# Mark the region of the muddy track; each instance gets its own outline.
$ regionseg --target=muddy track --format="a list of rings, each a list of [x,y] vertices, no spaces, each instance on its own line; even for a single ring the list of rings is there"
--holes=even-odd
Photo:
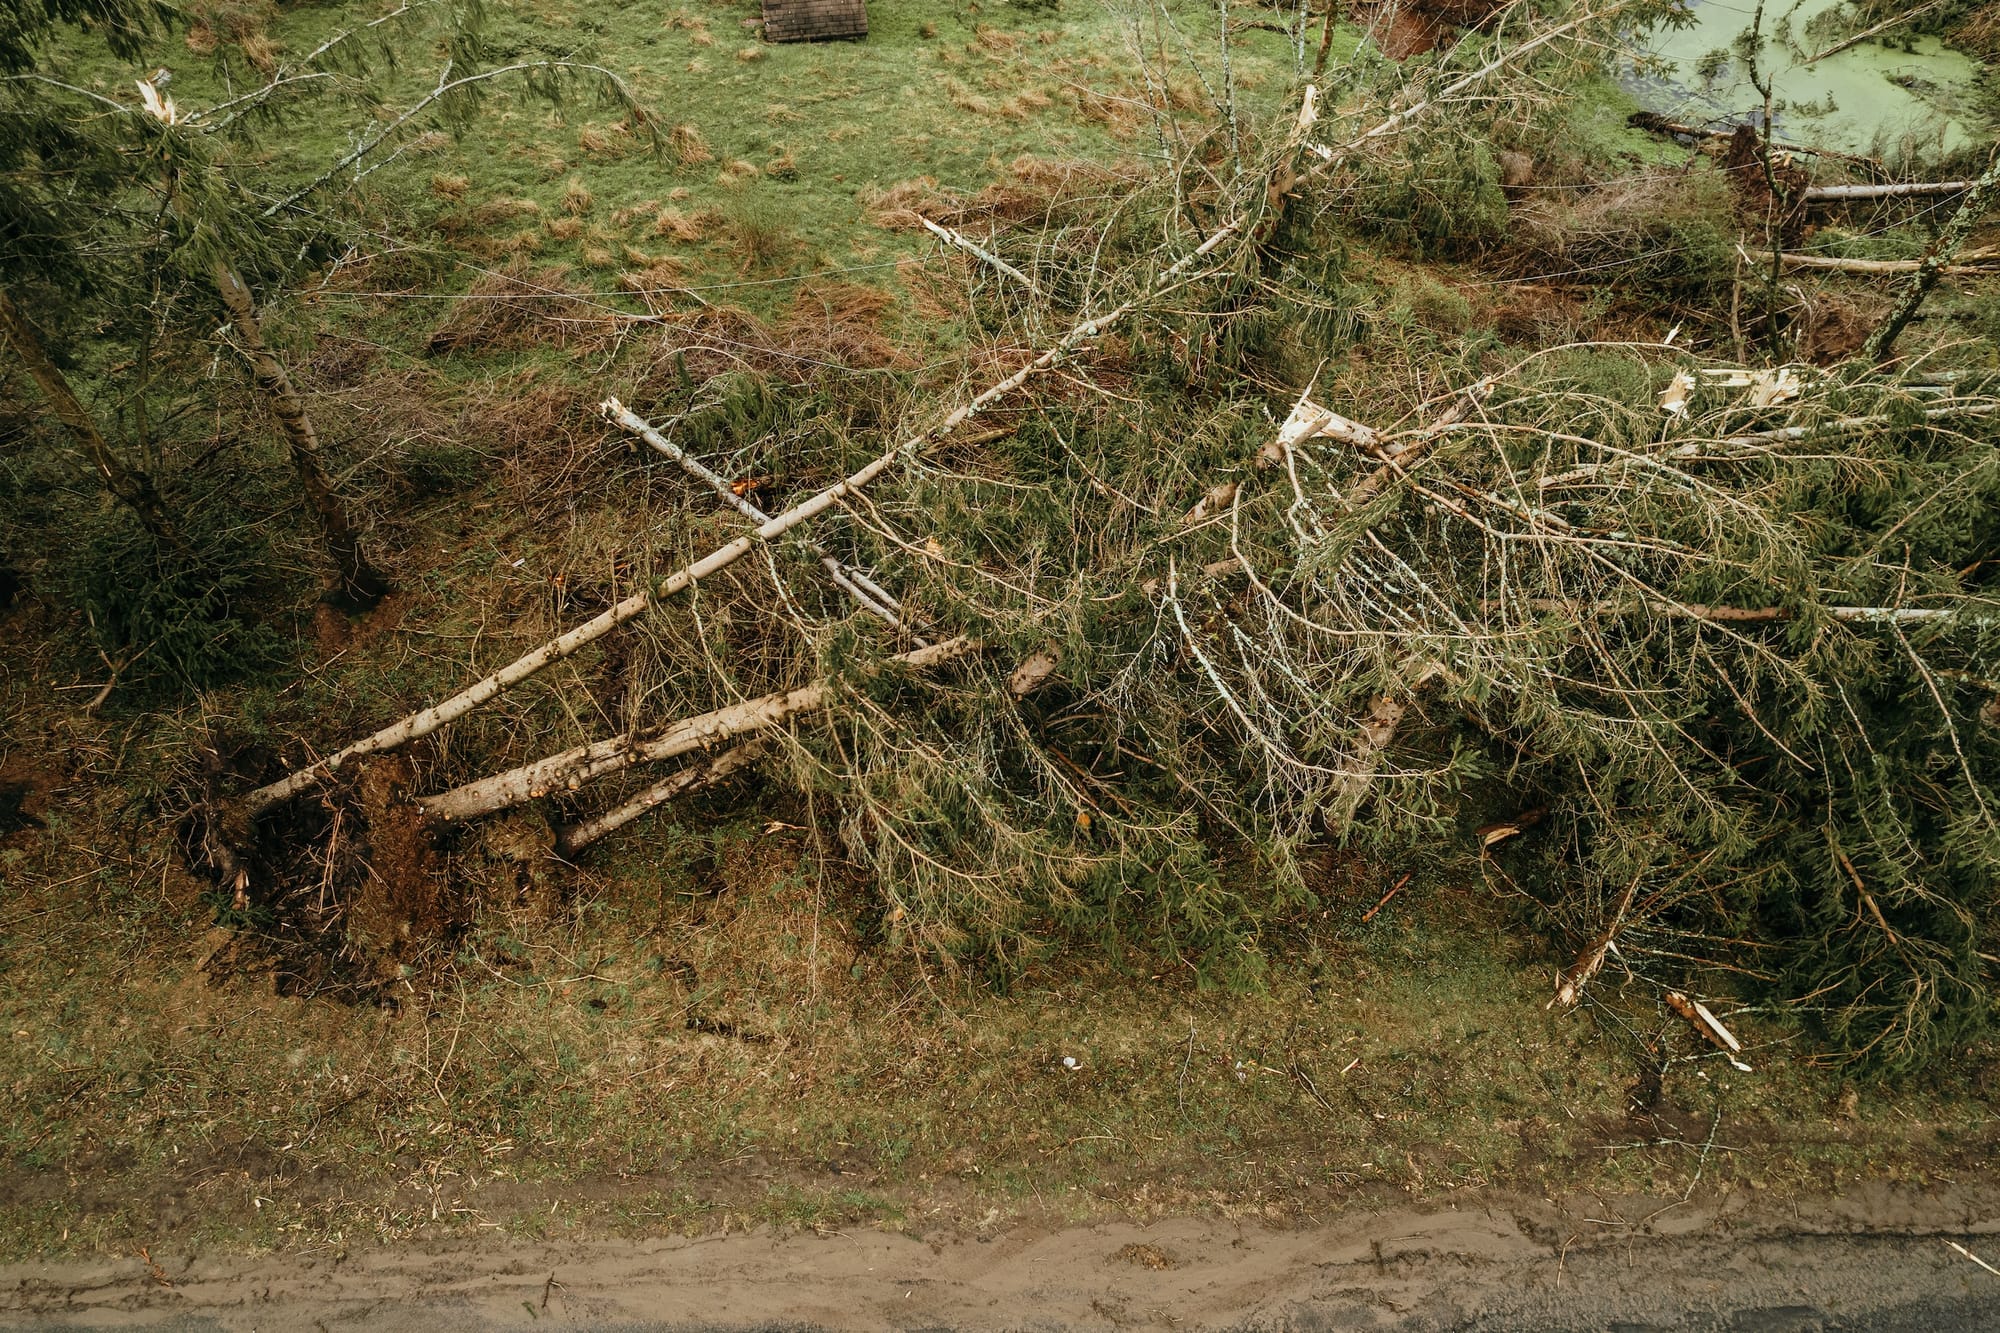
[[[1981,1186],[1918,1194],[1872,1185],[1840,1198],[1770,1205],[1741,1193],[1694,1205],[1639,1199],[1551,1202],[1505,1195],[1465,1196],[1456,1208],[1377,1212],[1292,1231],[1213,1219],[918,1237],[877,1233],[783,1236],[756,1233],[688,1240],[461,1243],[295,1256],[152,1254],[155,1272],[136,1257],[0,1267],[0,1325],[9,1328],[372,1329],[434,1332],[494,1328],[1126,1329],[1133,1328],[1504,1330],[1732,1330],[1753,1333],[1859,1330],[2000,1329],[2000,1279],[1952,1246],[2000,1260],[2000,1190]]]

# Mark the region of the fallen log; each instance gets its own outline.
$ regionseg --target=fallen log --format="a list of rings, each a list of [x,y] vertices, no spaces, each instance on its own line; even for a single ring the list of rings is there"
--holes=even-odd
[[[1836,185],[1808,187],[1803,196],[1807,203],[1840,203],[1891,199],[1948,196],[1970,190],[1976,182],[1969,180]]]
[[[1786,608],[1773,606],[1744,608],[1680,602],[1651,597],[1577,604],[1546,597],[1533,597],[1510,603],[1494,600],[1483,604],[1482,611],[1491,612],[1511,605],[1534,611],[1563,613],[1594,618],[1644,613],[1675,619],[1688,619],[1717,624],[1765,624],[1793,620],[1794,613]],[[2000,622],[2000,610],[1992,614],[1971,613],[1963,608],[1937,608],[1835,605],[1822,608],[1827,616],[1841,623],[1907,625],[1954,621],[1979,628]]]
[[[1876,260],[1800,254],[1788,252],[1777,256],[1783,268],[1797,270],[1820,270],[1872,275],[1907,274],[1920,271],[1923,260]],[[1960,254],[1957,262],[1940,268],[1940,273],[1949,276],[1975,276],[1992,273],[2000,263],[2000,250],[1981,250]],[[1773,257],[1770,251],[1750,251],[1751,258],[1767,263]]]
[[[834,696],[833,682],[822,680],[795,690],[773,693],[681,720],[644,736],[623,736],[585,744],[417,801],[425,817],[446,822],[462,821],[520,805],[559,790],[573,791],[603,776],[643,762],[655,762],[714,747],[739,736],[776,727],[797,714],[822,709]],[[976,640],[961,636],[940,644],[901,653],[888,660],[917,669],[933,667],[970,655],[981,647]]]

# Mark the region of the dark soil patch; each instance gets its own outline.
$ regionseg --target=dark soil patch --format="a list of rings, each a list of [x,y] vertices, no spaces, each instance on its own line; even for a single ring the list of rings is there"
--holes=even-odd
[[[60,777],[52,770],[35,766],[23,760],[16,760],[0,766],[0,846],[6,846],[20,838],[46,826],[45,821],[52,795]]]

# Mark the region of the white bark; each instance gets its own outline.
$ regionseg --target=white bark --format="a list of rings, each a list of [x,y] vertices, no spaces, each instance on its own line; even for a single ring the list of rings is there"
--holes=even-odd
[[[710,748],[744,734],[772,728],[800,713],[819,710],[833,695],[831,682],[822,680],[793,691],[773,693],[682,720],[644,736],[623,736],[579,746],[418,801],[425,816],[445,821],[466,820],[526,803],[557,790],[575,790],[598,778],[642,762],[654,762]],[[976,640],[963,637],[897,655],[889,660],[920,669],[940,665],[979,650]]]
[[[679,463],[689,473],[709,485],[721,501],[757,524],[770,522],[769,516],[744,496],[738,494],[727,480],[682,450],[657,429],[625,407],[614,397],[599,405],[603,416],[644,439],[652,448]],[[859,571],[847,566],[816,540],[807,543],[835,584],[866,610],[894,628],[901,629],[899,601],[882,590]]]
[[[566,855],[578,852],[668,801],[718,784],[754,763],[769,747],[764,740],[753,740],[740,744],[676,772],[625,802],[592,818],[563,829],[558,838],[559,847]]]
[[[1824,203],[1939,196],[1960,193],[1973,188],[1973,180],[1878,184],[1860,184],[1808,187],[1803,196],[1807,203]]]
[[[1875,275],[1907,274],[1919,271],[1923,264],[1923,260],[1875,260],[1786,253],[1779,256],[1781,264],[1788,269],[1812,269]],[[1942,267],[1939,272],[1951,276],[1973,276],[1991,272],[1993,263],[2000,262],[2000,251],[1984,250],[1960,254],[1958,263]],[[1768,262],[1771,256],[1769,251],[1754,252],[1755,258]]]
[[[1039,290],[1031,278],[1003,260],[970,240],[954,229],[934,222],[919,215],[918,220],[931,232],[946,243],[965,251],[1021,285],[1031,293],[1039,295]]]

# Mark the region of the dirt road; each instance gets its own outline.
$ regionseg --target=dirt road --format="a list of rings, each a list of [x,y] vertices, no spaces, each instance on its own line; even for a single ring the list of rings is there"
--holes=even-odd
[[[2000,1264],[2000,1191],[1978,1186],[1918,1194],[1875,1185],[1837,1199],[1775,1205],[1742,1195],[1670,1207],[1655,1199],[1545,1201],[1489,1194],[1422,1211],[1377,1211],[1298,1230],[1211,1219],[916,1237],[881,1233],[447,1245],[288,1256],[153,1253],[154,1274],[137,1257],[0,1267],[0,1325],[8,1328],[367,1329],[437,1333],[494,1328],[1122,1329],[1127,1328],[1597,1330],[1719,1329],[1747,1333],[2000,1329],[2000,1279],[1951,1244]]]

